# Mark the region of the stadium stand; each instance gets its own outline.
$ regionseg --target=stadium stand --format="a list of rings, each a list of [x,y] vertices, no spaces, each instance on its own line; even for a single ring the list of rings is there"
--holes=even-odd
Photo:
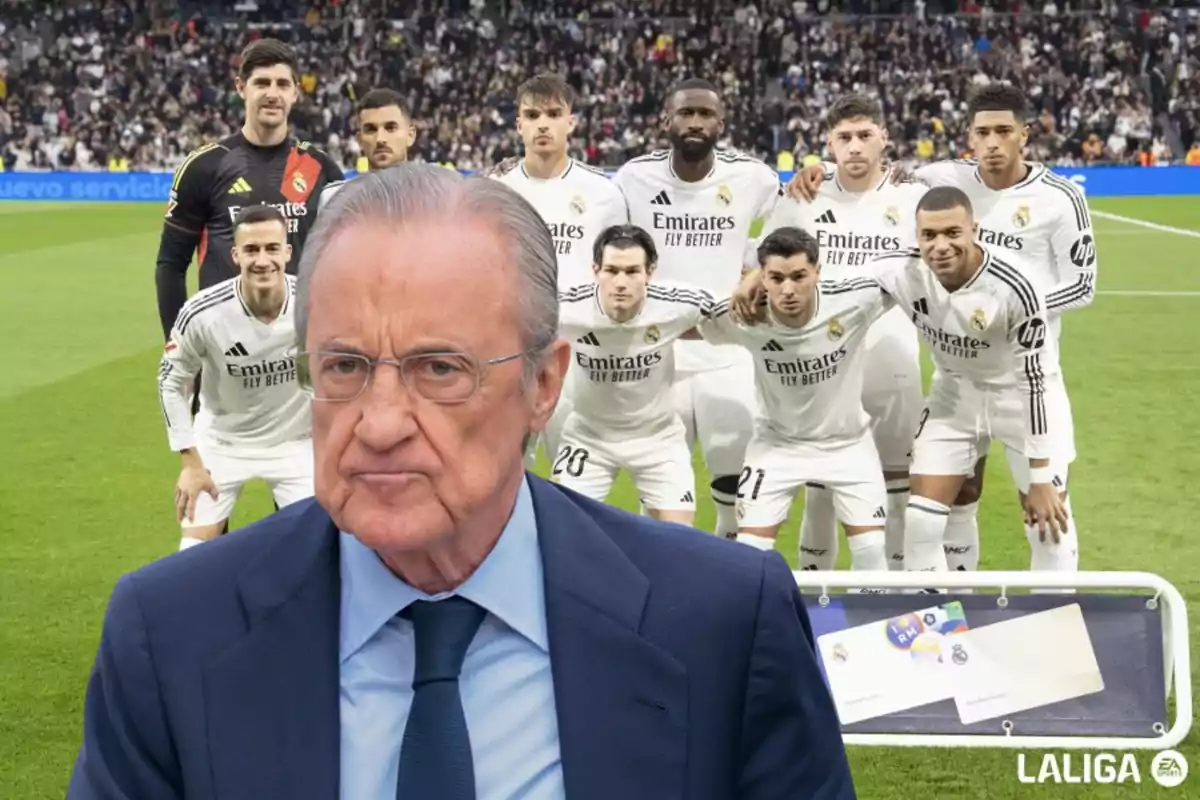
[[[146,0],[78,0],[48,6],[29,0],[1,0],[0,10],[0,163],[8,170],[158,170],[174,168],[194,147],[237,129],[241,108],[231,81],[239,51],[254,36],[271,35],[293,43],[302,58],[304,98],[293,113],[297,131],[353,169],[358,155],[351,124],[354,100],[372,85],[393,85],[409,98],[421,131],[413,156],[469,169],[483,168],[518,152],[512,97],[517,84],[536,70],[564,72],[581,93],[575,155],[610,168],[664,143],[656,119],[666,88],[682,75],[706,75],[723,86],[730,111],[724,144],[746,150],[784,168],[821,155],[821,117],[831,98],[846,90],[877,92],[886,106],[897,157],[918,161],[963,154],[965,97],[971,86],[993,79],[1012,80],[1029,92],[1037,108],[1031,132],[1031,156],[1058,164],[1200,162],[1200,11],[1173,3],[1049,2],[1027,11],[1021,3],[897,2],[866,0],[808,2],[719,0],[700,6],[680,0],[492,0],[273,0],[209,4]],[[903,5],[916,15],[895,16]]]

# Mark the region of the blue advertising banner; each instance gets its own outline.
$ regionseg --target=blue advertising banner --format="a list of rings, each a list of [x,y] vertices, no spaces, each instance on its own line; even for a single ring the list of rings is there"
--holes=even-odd
[[[172,176],[166,172],[0,172],[0,200],[32,201],[137,202],[167,202]],[[1128,166],[1083,168],[1055,167],[1054,171],[1080,185],[1087,195],[1097,197],[1124,196],[1141,196],[1200,195],[1200,167],[1178,166],[1147,168]],[[792,173],[780,173],[782,179],[790,178]]]

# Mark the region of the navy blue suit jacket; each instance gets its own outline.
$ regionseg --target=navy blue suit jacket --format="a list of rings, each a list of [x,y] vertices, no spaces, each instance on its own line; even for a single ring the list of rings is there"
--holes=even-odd
[[[855,797],[835,710],[816,661],[809,621],[784,559],[691,529],[642,518],[532,478],[531,484],[544,566],[546,611],[565,786],[569,800],[850,800]],[[338,531],[323,508],[310,499],[218,540],[165,558],[120,579],[112,595],[86,696],[83,741],[68,791],[68,800],[307,800],[336,800],[339,792],[339,633],[340,587]]]

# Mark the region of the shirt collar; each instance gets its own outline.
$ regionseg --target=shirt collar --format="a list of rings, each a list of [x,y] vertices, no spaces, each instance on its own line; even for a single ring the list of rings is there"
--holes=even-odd
[[[471,600],[547,653],[548,635],[544,609],[544,580],[532,498],[527,479],[522,482],[512,514],[494,548],[467,581],[451,592],[430,596],[410,586],[394,574],[373,551],[352,535],[344,532],[340,534],[341,566],[341,626],[339,660],[343,663],[366,644],[389,620],[417,600],[435,600],[455,595]]]

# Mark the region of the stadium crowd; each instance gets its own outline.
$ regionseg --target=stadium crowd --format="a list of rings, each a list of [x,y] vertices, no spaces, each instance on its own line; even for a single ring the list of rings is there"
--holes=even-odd
[[[5,169],[171,169],[197,146],[237,130],[242,108],[232,81],[241,47],[266,31],[293,44],[301,58],[303,99],[293,113],[296,131],[353,169],[359,156],[352,128],[354,102],[369,86],[393,86],[408,98],[420,130],[412,157],[470,168],[486,167],[518,152],[513,100],[516,84],[537,70],[565,74],[580,94],[573,153],[587,162],[612,167],[665,143],[656,118],[667,86],[685,75],[708,76],[724,89],[729,110],[724,144],[743,149],[785,169],[823,151],[821,119],[831,99],[848,90],[878,93],[887,114],[897,157],[918,161],[960,155],[965,149],[964,102],[968,85],[1011,79],[1029,94],[1036,108],[1030,142],[1033,158],[1056,163],[1161,163],[1177,159],[1200,138],[1200,11],[1180,8],[1139,9],[1115,1],[1049,2],[1021,15],[1009,13],[1019,4],[999,1],[973,14],[936,15],[946,3],[849,0],[843,3],[727,0],[699,5],[673,0],[514,0],[498,3],[481,0],[260,0],[257,9],[231,21],[204,11],[190,14],[157,0],[79,0],[48,6],[28,0],[0,0],[0,161]],[[916,9],[916,15],[890,16],[900,4]],[[854,17],[824,15],[831,10],[856,13]]]

